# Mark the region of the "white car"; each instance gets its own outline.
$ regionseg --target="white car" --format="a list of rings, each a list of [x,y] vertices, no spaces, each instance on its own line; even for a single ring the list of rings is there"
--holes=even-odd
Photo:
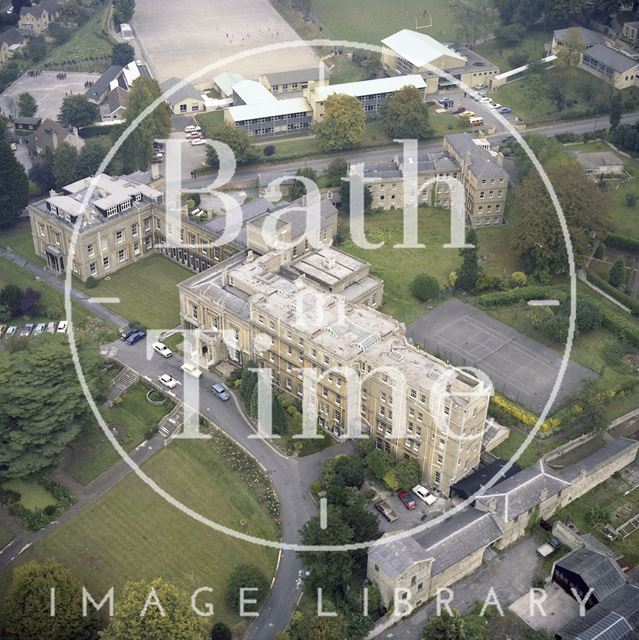
[[[170,348],[169,348],[164,344],[160,342],[155,342],[152,346],[155,352],[156,352],[165,358],[172,357],[173,353]]]
[[[193,146],[199,146],[207,144],[205,140],[201,138],[196,138],[198,139],[193,139],[190,144]]]
[[[180,383],[168,373],[162,375],[158,378],[161,384],[170,389],[172,389]]]
[[[22,337],[26,337],[30,336],[32,332],[34,327],[34,323],[27,323],[20,332],[20,336]]]
[[[38,323],[36,327],[34,333],[35,336],[39,335],[45,332],[46,328],[46,324],[44,323]]]
[[[184,128],[184,132],[188,134],[189,133],[191,133],[201,131],[201,127],[200,127],[196,125],[188,125]]]
[[[195,366],[189,363],[185,363],[181,366],[181,370],[190,375],[196,378],[202,377],[202,372]]]
[[[9,338],[15,335],[17,331],[17,326],[13,325],[9,326],[7,330],[6,329],[5,337]]]
[[[56,333],[61,334],[66,334],[68,326],[68,323],[65,321],[61,321],[58,325]]]
[[[57,324],[56,322],[49,322],[47,326],[47,331],[48,333],[53,334],[56,332],[56,328]]]
[[[412,492],[420,498],[424,502],[429,506],[430,506],[436,502],[436,497],[425,488],[421,485],[417,485],[412,488]]]
[[[491,108],[496,110],[501,108],[502,106],[501,104],[494,102],[493,101],[490,105]]]
[[[488,104],[492,102],[493,101],[489,98],[485,96],[479,99],[479,102],[482,104]]]

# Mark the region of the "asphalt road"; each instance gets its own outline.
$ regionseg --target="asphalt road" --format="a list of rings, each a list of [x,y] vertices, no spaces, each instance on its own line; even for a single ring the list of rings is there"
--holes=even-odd
[[[300,527],[317,512],[309,493],[311,482],[319,478],[322,462],[342,452],[349,452],[353,446],[348,443],[338,444],[319,453],[301,458],[287,458],[276,450],[265,440],[249,437],[255,433],[232,399],[224,403],[211,393],[210,388],[214,383],[222,381],[216,376],[205,371],[199,380],[200,404],[200,413],[214,423],[260,461],[271,479],[281,504],[282,542],[298,544]],[[274,637],[275,633],[284,630],[289,621],[301,592],[299,579],[302,566],[295,552],[285,551],[282,555],[272,590],[260,613],[251,626],[246,638],[260,640]],[[146,354],[146,342],[142,341],[132,347],[119,341],[106,347],[119,362],[135,370],[148,380],[156,383],[159,376],[167,372],[182,383],[185,374],[181,370],[182,358],[177,354],[165,359],[155,353],[149,361]],[[183,396],[183,383],[173,389],[175,397],[181,400]]]

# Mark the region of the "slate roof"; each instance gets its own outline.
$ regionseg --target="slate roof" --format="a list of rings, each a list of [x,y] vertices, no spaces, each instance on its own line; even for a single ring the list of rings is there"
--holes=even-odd
[[[491,514],[474,509],[467,509],[451,517],[434,527],[417,536],[384,544],[383,539],[369,550],[369,557],[389,576],[395,578],[401,575],[417,562],[433,558],[432,576],[439,574],[476,551],[488,546],[500,538],[503,532],[497,524]]]
[[[556,568],[565,569],[580,576],[589,588],[593,590],[593,594],[600,603],[616,591],[627,582],[615,562],[605,555],[584,547],[573,551],[561,559],[556,564]]]
[[[46,9],[41,5],[36,5],[32,6],[26,6],[21,8],[20,13],[20,18],[30,14],[34,16],[36,19],[41,17],[43,13]]]
[[[203,101],[201,92],[198,91],[191,83],[187,83],[186,85],[177,90],[166,99],[173,104],[175,104],[187,99],[191,99],[200,101]],[[182,81],[177,78],[173,77],[162,83],[161,89],[164,93],[168,92],[177,84]]]
[[[584,55],[589,57],[619,73],[623,73],[634,67],[639,63],[635,60],[603,44],[596,44],[589,48]]]
[[[570,482],[572,482],[581,476],[582,470],[587,473],[600,465],[604,462],[620,454],[625,450],[634,448],[635,452],[639,449],[639,442],[625,438],[618,438],[608,443],[597,451],[563,470],[556,472],[560,477]]]
[[[499,166],[490,152],[482,148],[473,142],[473,137],[469,134],[464,133],[460,134],[445,135],[445,138],[463,162],[468,151],[471,155],[471,160],[469,168],[478,178],[508,178],[508,174],[503,167]]]
[[[20,32],[17,28],[13,27],[0,34],[0,43],[5,43],[10,46],[23,43],[25,39],[25,35]]]
[[[484,494],[475,501],[489,510],[494,499],[495,514],[507,521],[511,521],[520,515],[530,510],[547,498],[558,493],[563,489],[570,486],[570,482],[548,472],[542,460],[527,468],[504,481],[500,482],[498,486],[489,489],[489,493]]]
[[[111,65],[94,83],[84,94],[87,99],[97,101],[101,100],[104,95],[109,91],[111,82],[119,75],[122,70],[122,67],[118,65]]]
[[[597,605],[586,612],[585,616],[576,618],[558,631],[556,637],[562,640],[636,640],[639,636],[639,587],[634,585],[625,585]]]
[[[263,198],[258,198],[241,205],[242,217],[241,229],[236,233],[234,242],[240,246],[246,248],[247,244],[245,227],[246,223],[268,212],[272,211],[274,207],[271,202]],[[219,236],[223,235],[227,223],[226,216],[219,216],[203,224],[208,230]]]
[[[485,485],[499,472],[506,466],[507,461],[498,459],[457,482],[451,486],[451,492],[455,493],[465,500],[477,492]],[[497,487],[506,479],[520,472],[521,468],[515,463],[509,468],[504,477],[493,486]]]
[[[270,73],[265,75],[271,85],[272,86],[286,84],[307,82],[308,81],[317,81],[320,77],[319,65],[311,68]],[[325,66],[321,63],[324,68],[324,77],[328,77],[329,73]]]
[[[606,38],[603,34],[594,31],[583,27],[574,27],[570,28],[559,29],[554,31],[554,37],[557,42],[565,42],[569,31],[576,29],[580,34],[584,44],[587,47],[605,42]]]

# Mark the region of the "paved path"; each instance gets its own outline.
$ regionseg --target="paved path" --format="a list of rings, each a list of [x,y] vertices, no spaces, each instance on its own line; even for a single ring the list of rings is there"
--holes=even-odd
[[[35,264],[21,255],[3,247],[0,247],[0,256],[9,260],[45,282],[63,294],[65,290],[65,280],[63,276],[56,275]],[[91,302],[89,296],[79,290],[71,288],[71,299],[103,319],[119,328],[127,327],[128,321],[101,304]]]
[[[577,276],[579,280],[585,283],[588,287],[620,308],[627,313],[630,314],[631,310],[625,305],[609,294],[589,281],[586,273],[583,269],[579,269]]]

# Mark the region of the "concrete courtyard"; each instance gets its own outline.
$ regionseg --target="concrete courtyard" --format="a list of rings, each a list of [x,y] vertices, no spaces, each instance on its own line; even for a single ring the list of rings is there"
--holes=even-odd
[[[457,366],[475,367],[489,376],[497,391],[518,402],[527,408],[538,413],[542,410],[549,398],[560,368],[562,354],[527,337],[485,313],[454,298],[408,326],[407,336],[429,351]],[[584,380],[597,378],[596,373],[574,362],[569,362],[562,385],[551,409],[556,409],[563,398],[578,391]]]
[[[544,587],[544,597],[540,594],[536,597],[540,601],[544,598],[538,607],[531,607],[531,595],[527,594],[521,597],[508,608],[516,614],[532,628],[536,630],[545,630],[551,632],[555,632],[579,616],[579,604],[555,583],[550,583]]]
[[[37,77],[22,76],[0,95],[0,110],[7,115],[18,115],[18,96],[23,93],[30,93],[34,98],[38,106],[37,116],[43,119],[48,118],[56,120],[65,96],[73,94],[84,94],[85,90],[84,84],[88,81],[95,81],[99,78],[98,74],[68,72],[65,80],[57,80],[57,71],[44,71]]]
[[[160,83],[171,77],[184,78],[214,62],[249,49],[289,41],[300,41],[299,37],[267,0],[187,0],[179,4],[179,10],[173,0],[138,0],[132,24],[136,40],[154,76]],[[235,71],[253,79],[264,73],[306,68],[319,64],[319,60],[308,46],[277,52],[261,53],[207,74],[193,83],[202,88],[210,87],[212,77],[225,70]]]

